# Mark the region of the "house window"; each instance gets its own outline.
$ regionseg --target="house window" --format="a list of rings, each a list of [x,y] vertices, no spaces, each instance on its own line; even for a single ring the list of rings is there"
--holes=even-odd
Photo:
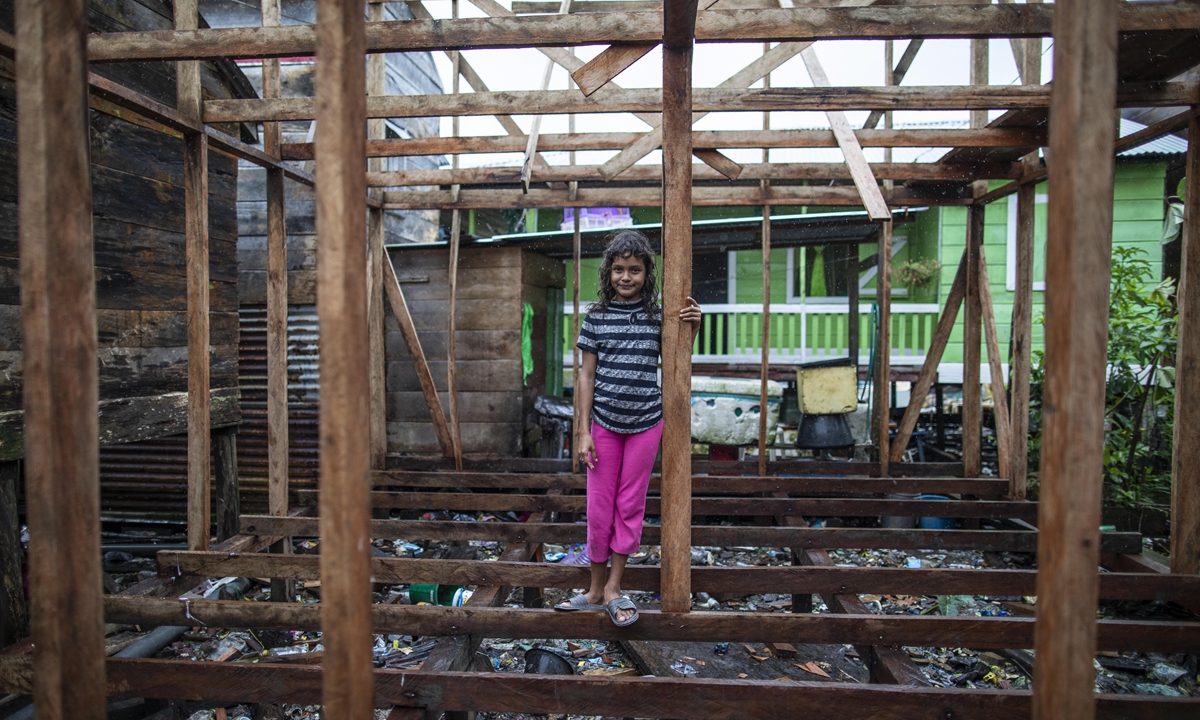
[[[875,297],[875,287],[867,287],[874,282],[878,272],[873,255],[859,259],[857,278],[852,278],[850,262],[857,247],[849,243],[832,244],[789,248],[788,257],[788,302],[798,303],[807,302],[815,303],[845,301],[849,296],[849,283],[855,280],[858,284],[860,298]],[[907,237],[898,236],[893,238],[891,253],[893,260],[907,245]],[[892,287],[893,298],[908,296],[908,288]]]
[[[1034,271],[1033,291],[1044,291],[1046,287],[1044,278],[1045,238],[1046,219],[1044,207],[1048,201],[1047,194],[1037,193],[1035,197],[1035,210]],[[1016,194],[1007,196],[1006,240],[1007,250],[1006,275],[1006,289],[1011,292],[1016,290],[1018,204]]]

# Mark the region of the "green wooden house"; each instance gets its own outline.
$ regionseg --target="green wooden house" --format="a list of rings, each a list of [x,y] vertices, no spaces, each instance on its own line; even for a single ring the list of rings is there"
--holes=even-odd
[[[875,243],[870,241],[874,228],[860,209],[773,206],[772,226],[793,228],[783,241],[774,240],[771,256],[771,362],[784,364],[848,356],[849,283],[859,285],[860,364],[868,363],[873,342],[872,307],[875,297]],[[762,210],[751,207],[695,207],[694,234],[708,239],[694,243],[693,294],[706,310],[705,322],[693,350],[695,363],[759,363],[763,292],[761,253],[756,239]],[[960,206],[911,207],[898,220],[893,232],[892,365],[896,368],[921,366],[965,246],[967,210]],[[1171,135],[1126,151],[1116,158],[1113,243],[1142,249],[1158,277],[1178,273],[1178,241],[1168,246],[1161,243],[1167,199],[1179,193],[1187,142]],[[984,245],[1002,353],[1008,348],[1015,281],[1016,197],[1011,195],[988,205],[985,215]],[[569,258],[569,234],[562,209],[527,210],[522,238],[538,235],[558,244],[557,256],[568,258],[561,325],[561,344],[565,367],[571,367],[573,270]],[[1045,270],[1046,184],[1037,187],[1033,348],[1042,347],[1041,315]],[[601,232],[587,233],[581,269],[581,300],[583,307],[596,297]],[[864,240],[858,245],[859,273],[851,279],[850,258],[854,243],[813,244],[820,228],[832,223],[856,226]],[[939,367],[940,382],[956,383],[962,381],[962,322],[961,315]],[[629,212],[634,225],[656,239],[661,220],[660,208],[634,208]],[[901,283],[899,270],[917,263],[934,270],[925,282]],[[1122,119],[1122,136],[1142,128],[1140,124]],[[985,354],[982,379],[990,378]],[[992,181],[995,188],[1008,181]]]

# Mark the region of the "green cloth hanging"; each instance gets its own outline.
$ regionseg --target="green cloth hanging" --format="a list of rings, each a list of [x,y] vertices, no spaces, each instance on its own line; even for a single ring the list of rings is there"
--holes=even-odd
[[[814,259],[811,274],[811,287],[810,296],[815,297],[825,297],[827,293],[824,268],[823,247],[815,247]]]
[[[523,374],[523,384],[527,386],[527,380],[529,375],[533,373],[534,367],[532,345],[534,310],[531,304],[525,302],[523,311],[522,334],[521,342],[522,352]]]

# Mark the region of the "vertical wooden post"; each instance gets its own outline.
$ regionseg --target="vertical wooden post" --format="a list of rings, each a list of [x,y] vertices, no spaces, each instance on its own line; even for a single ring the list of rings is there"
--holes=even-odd
[[[876,354],[875,401],[879,466],[880,477],[888,477],[890,472],[889,426],[890,422],[890,387],[891,383],[890,360],[891,343],[890,339],[891,271],[892,222],[888,221],[880,224],[878,236],[877,295],[879,327]]]
[[[767,423],[770,339],[771,259],[771,233],[770,204],[764,204],[762,223],[762,256],[763,290],[760,402],[760,412],[758,434],[758,474],[764,477],[767,473]],[[764,198],[769,194],[769,181],[765,180],[761,184]]]
[[[580,292],[581,272],[580,268],[581,258],[581,245],[580,208],[575,208],[573,231],[573,323],[572,343],[573,363],[573,418],[571,446],[572,450],[572,473],[580,472],[578,455],[575,451],[576,445],[576,435],[587,419],[580,417],[578,401],[580,393],[581,350],[574,344],[578,342],[581,322]]]
[[[1040,473],[1037,596],[1033,714],[1035,720],[1067,719],[1088,720],[1095,716],[1094,670],[1102,482],[1105,388],[1115,164],[1118,3],[1062,0],[1056,4],[1053,22],[1054,62],[1049,132],[1050,158],[1048,194],[1045,376]]]
[[[185,133],[184,144],[186,260],[187,268],[188,386],[188,546],[190,550],[207,550],[211,526],[210,511],[210,485],[211,463],[209,355],[210,350],[207,137],[201,133]],[[199,61],[177,61],[177,100],[179,112],[194,119],[203,117]],[[176,30],[190,30],[198,28],[198,0],[177,0],[174,10]]]
[[[237,436],[236,427],[225,427],[214,430],[212,443],[215,484],[215,502],[217,513],[215,526],[218,543],[237,534],[239,530],[240,502],[240,491],[237,465],[236,440]]]
[[[1016,282],[1011,326],[1012,356],[1010,363],[1011,425],[1011,472],[1009,496],[1015,500],[1025,500],[1027,491],[1031,359],[1036,185],[1029,183],[1019,187],[1017,193],[1016,260]],[[1023,84],[1040,84],[1042,38],[1031,38],[1024,41],[1024,59],[1021,75]],[[1037,151],[1023,157],[1022,164],[1026,171],[1032,171],[1040,165]]]
[[[366,139],[365,26],[362,0],[318,0],[316,30],[316,132],[315,143],[316,188],[318,316],[321,351],[319,360],[320,402],[320,521],[321,527],[322,627],[326,658],[323,691],[324,713],[343,720],[369,720],[373,717],[374,687],[372,672],[370,602],[369,404],[366,251]]]
[[[20,527],[18,511],[18,490],[22,477],[21,461],[0,462],[0,650],[28,635],[29,631],[28,605],[25,594],[23,572],[23,553],[20,542]]]
[[[965,477],[979,477],[981,470],[982,409],[981,404],[981,328],[980,267],[979,258],[981,254],[985,207],[981,205],[970,205],[968,209],[966,260],[966,288],[964,296],[962,414],[962,454]]]
[[[26,498],[29,531],[34,705],[38,720],[102,720],[105,716],[105,682],[99,512],[97,327],[92,232],[86,45],[87,5],[81,0],[18,0],[16,7],[18,124],[21,136],[18,148],[20,285],[23,341]]]
[[[458,404],[456,381],[457,360],[456,349],[456,316],[457,276],[461,227],[461,212],[457,208],[452,211],[452,218],[449,257],[449,292],[447,358],[447,387],[450,430],[456,470],[463,471],[463,456],[462,437]]]
[[[383,270],[385,234],[385,214],[382,208],[371,207],[368,218],[368,320],[370,407],[370,447],[371,465],[373,469],[384,469],[386,462],[387,441],[386,418],[386,398]],[[386,54],[376,53],[367,57],[367,93],[371,96],[386,95]],[[368,139],[385,139],[386,125],[383,119],[368,120]],[[382,22],[385,18],[385,6],[381,3],[368,3],[368,20]],[[368,161],[370,171],[382,171],[386,169],[386,158],[373,158]],[[382,200],[382,188],[372,188],[370,192],[373,198]]]
[[[983,38],[981,39],[971,39],[970,44],[970,84],[977,86],[988,85],[990,81],[989,74],[989,39]],[[971,110],[970,115],[970,127],[975,128],[985,127],[988,123],[988,110]]]
[[[1176,361],[1176,388],[1171,517],[1171,567],[1173,573],[1200,574],[1200,475],[1196,469],[1200,464],[1200,161],[1200,118],[1193,116],[1189,124],[1185,210],[1185,218],[1178,304],[1178,343]]]
[[[1028,445],[1031,362],[1034,242],[1036,185],[1030,183],[1017,188],[1016,262],[1016,282],[1012,315],[1012,357],[1010,366],[1011,410],[1011,473],[1009,496],[1015,500],[1025,500],[1027,489],[1028,461]],[[1030,157],[1037,163],[1037,153],[1026,157],[1024,165],[1028,166]]]
[[[695,0],[667,0],[664,5],[662,149],[663,179],[663,262],[662,363],[664,428],[662,446],[661,531],[661,599],[663,612],[686,612],[690,610],[691,446],[690,390],[692,340],[690,328],[678,319],[690,293],[692,276],[692,167],[691,152],[693,32],[696,8]]]
[[[267,434],[268,456],[268,513],[280,517],[287,515],[289,503],[289,437],[288,414],[288,296],[286,210],[283,170],[268,169],[266,173],[267,225],[267,275],[266,279],[267,329]],[[262,92],[264,99],[281,97],[280,61],[274,58],[262,60]],[[281,125],[277,122],[263,122],[263,149],[267,153],[278,158],[281,148]],[[280,0],[261,0],[261,22],[264,27],[275,27],[281,24]],[[294,581],[282,578],[271,578],[271,600],[278,602],[292,601]],[[291,538],[284,538],[270,548],[273,553],[291,554],[292,549]]]
[[[456,310],[457,276],[461,227],[461,211],[455,207],[452,212],[449,258],[449,293],[447,355],[447,382],[449,426],[456,470],[463,471],[463,452],[456,382]],[[454,51],[452,55],[452,93],[458,95],[460,86],[461,53]],[[452,136],[458,137],[460,129],[460,119],[456,115],[452,120]],[[459,0],[452,0],[452,16],[457,19],[459,11]],[[458,169],[459,157],[456,153],[451,160],[453,169]],[[458,186],[452,186],[453,195],[457,200]]]
[[[851,246],[851,253],[848,265],[848,353],[852,365],[855,369],[855,380],[857,384],[857,370],[859,365],[860,349],[860,330],[859,307],[860,302],[859,285],[859,244],[854,242]]]

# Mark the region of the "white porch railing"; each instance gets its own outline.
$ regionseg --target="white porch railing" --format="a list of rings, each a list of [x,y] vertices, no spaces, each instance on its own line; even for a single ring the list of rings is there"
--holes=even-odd
[[[770,362],[794,364],[848,355],[849,315],[847,303],[771,304]],[[701,328],[693,348],[693,361],[707,363],[735,363],[758,362],[761,356],[762,306],[758,304],[706,304]],[[938,304],[894,303],[892,307],[891,328],[891,360],[893,364],[916,365],[923,362],[937,322],[939,311]],[[872,335],[870,303],[861,303],[859,310],[860,364],[868,362]],[[573,307],[569,304],[564,307],[564,363],[571,365],[573,342]]]

